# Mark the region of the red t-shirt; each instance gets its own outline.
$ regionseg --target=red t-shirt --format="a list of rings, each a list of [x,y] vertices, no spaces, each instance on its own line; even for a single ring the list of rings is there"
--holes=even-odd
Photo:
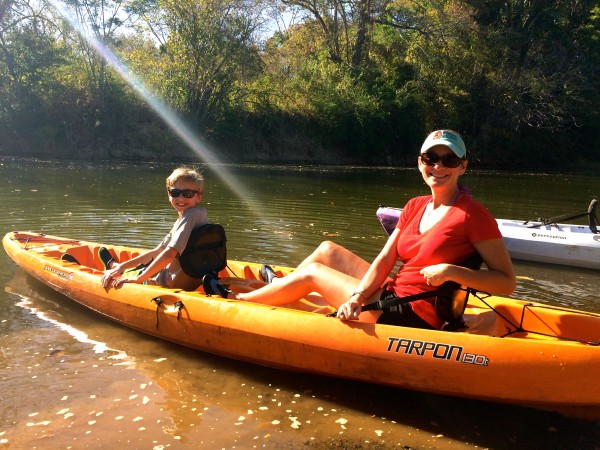
[[[428,203],[432,200],[432,196],[424,196],[411,199],[403,209],[396,227],[401,230],[397,246],[398,257],[403,264],[388,287],[394,291],[398,297],[402,297],[432,290],[419,271],[425,267],[441,263],[458,264],[477,251],[473,244],[478,242],[502,237],[496,221],[489,211],[468,194],[462,194],[439,221],[424,233],[420,233],[419,224]],[[435,313],[434,299],[413,301],[410,305],[419,316],[435,328],[439,328],[444,324]]]

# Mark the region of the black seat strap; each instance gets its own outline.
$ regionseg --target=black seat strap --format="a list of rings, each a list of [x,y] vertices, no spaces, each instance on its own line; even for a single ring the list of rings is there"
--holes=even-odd
[[[441,295],[449,295],[460,287],[458,283],[451,281],[447,281],[438,288],[431,291],[427,291],[403,297],[394,297],[387,299],[381,300],[367,304],[362,307],[362,311],[384,310],[396,306],[414,301],[435,297]]]
[[[446,281],[435,290],[427,291],[403,297],[394,297],[373,302],[362,306],[362,311],[373,311],[382,310],[403,304],[419,300],[437,297],[442,297],[451,298],[455,292],[459,290],[461,286],[457,282],[451,281]],[[483,261],[480,255],[476,252],[457,265],[475,270],[479,270]],[[327,315],[333,317],[337,317],[337,311],[335,311]],[[446,313],[443,313],[441,319],[446,319]],[[436,307],[436,313],[440,314]]]

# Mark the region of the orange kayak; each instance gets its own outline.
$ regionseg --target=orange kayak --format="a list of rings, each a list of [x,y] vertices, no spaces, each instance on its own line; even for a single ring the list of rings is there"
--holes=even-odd
[[[123,261],[145,250],[100,244],[27,232],[10,232],[2,239],[6,253],[26,272],[67,297],[123,325],[172,342],[215,354],[282,369],[350,379],[433,393],[524,405],[548,407],[600,407],[600,315],[537,303],[481,294],[471,295],[465,313],[466,329],[459,331],[438,331],[341,321],[327,316],[330,309],[315,296],[280,307],[224,299],[207,295],[200,288],[192,292],[146,285],[126,284],[118,289],[104,289],[100,283],[102,263],[97,255],[99,247],[106,246]],[[260,264],[230,260],[220,275],[233,290],[248,291],[264,285],[258,274]],[[67,251],[76,258],[79,264],[60,259]],[[274,266],[284,276],[292,269]]]

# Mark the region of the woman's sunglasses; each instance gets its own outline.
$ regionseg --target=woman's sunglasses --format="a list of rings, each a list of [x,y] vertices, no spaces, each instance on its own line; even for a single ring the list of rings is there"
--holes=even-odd
[[[169,195],[173,198],[177,198],[181,196],[185,198],[193,198],[198,192],[199,191],[188,189],[181,189],[183,190],[172,188],[174,189],[168,189],[168,191]]]
[[[440,156],[434,153],[427,152],[420,155],[422,162],[428,166],[433,166],[437,163],[441,161],[444,166],[450,168],[455,168],[459,166],[464,160],[453,153],[449,153],[442,156]]]

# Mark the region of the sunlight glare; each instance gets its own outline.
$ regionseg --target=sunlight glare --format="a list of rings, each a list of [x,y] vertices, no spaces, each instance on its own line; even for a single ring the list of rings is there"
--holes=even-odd
[[[198,156],[208,165],[213,166],[221,165],[215,172],[238,197],[253,211],[258,215],[264,215],[257,209],[259,205],[252,201],[252,196],[245,187],[241,185],[227,169],[212,150],[198,137],[196,133],[187,126],[181,118],[163,102],[150,92],[143,81],[138,78],[126,64],[122,62],[118,56],[95,36],[89,32],[69,10],[67,6],[60,0],[50,0],[51,3],[76,31],[80,36],[88,42],[94,49],[120,76],[160,117],[188,146]]]

